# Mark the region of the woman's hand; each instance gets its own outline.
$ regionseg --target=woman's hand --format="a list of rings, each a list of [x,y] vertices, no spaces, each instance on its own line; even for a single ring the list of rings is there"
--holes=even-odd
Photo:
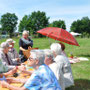
[[[16,79],[14,78],[6,78],[6,81],[10,84],[11,83],[15,83],[16,81]]]
[[[29,45],[28,50],[30,51],[32,49]]]
[[[16,61],[19,62],[20,60],[20,58],[16,58]]]
[[[15,66],[15,68],[11,70],[8,72],[7,71],[8,75],[12,75],[17,72],[17,68]]]
[[[6,88],[10,85],[5,81],[0,81],[0,85],[3,87],[7,87]]]
[[[21,66],[18,66],[18,69],[23,72],[23,71],[27,69],[26,68],[22,63]]]

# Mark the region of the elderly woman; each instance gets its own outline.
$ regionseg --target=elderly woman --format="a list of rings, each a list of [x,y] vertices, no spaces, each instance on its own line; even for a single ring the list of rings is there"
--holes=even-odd
[[[22,66],[15,66],[13,61],[11,59],[9,55],[8,54],[9,48],[10,48],[8,43],[7,42],[3,42],[2,44],[1,42],[0,55],[0,73],[5,73],[18,67],[20,69],[23,67],[24,68],[23,64]]]
[[[72,85],[74,85],[74,82],[72,74],[71,66],[69,61],[68,58],[61,54],[62,51],[61,46],[59,43],[53,43],[50,47],[50,48],[53,52],[55,59],[54,60],[59,67],[60,71],[61,70],[57,78],[60,79],[58,78],[62,78],[62,82],[61,80],[60,82],[62,83],[65,83],[65,88],[70,87]],[[58,74],[53,68],[54,68],[53,65],[50,65],[50,67],[54,72]],[[64,80],[63,77],[60,76],[62,76],[63,73],[64,78]]]
[[[13,62],[8,54],[8,52],[10,47],[8,43],[7,42],[3,42],[2,44],[1,42],[0,55],[0,60],[2,61],[3,65],[7,66],[9,70],[14,68],[15,67],[14,64],[15,66],[14,62]]]
[[[62,90],[65,90],[65,88],[64,78],[60,65],[57,64],[54,60],[53,56],[53,52],[49,49],[45,49],[44,51],[45,55],[50,55],[50,57],[46,59],[45,58],[45,62],[44,60],[45,64],[49,66],[50,68],[54,73],[60,85]]]
[[[35,71],[28,80],[25,84],[24,86],[20,87],[16,87],[11,85],[4,81],[0,82],[0,84],[4,87],[6,87],[12,90],[61,90],[60,85],[59,85],[57,80],[54,74],[48,66],[44,64],[44,60],[45,58],[49,57],[47,58],[51,57],[48,55],[45,57],[43,53],[41,52],[39,52],[31,51],[31,54],[29,59],[28,60],[28,65],[33,67],[35,70]]]
[[[23,31],[22,38],[20,38],[19,43],[20,51],[19,52],[22,63],[23,62],[27,60],[24,56],[23,53],[23,51],[27,50],[28,48],[33,46],[33,42],[29,37],[29,32],[27,31]]]
[[[19,55],[14,47],[15,40],[14,42],[14,40],[10,38],[11,39],[7,39],[6,42],[12,47],[9,48],[9,52],[8,53],[10,57],[13,61],[15,61],[16,64],[19,64],[20,62],[20,60]]]

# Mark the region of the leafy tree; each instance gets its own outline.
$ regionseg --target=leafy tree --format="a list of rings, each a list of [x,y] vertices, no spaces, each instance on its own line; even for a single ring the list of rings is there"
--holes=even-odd
[[[81,33],[82,31],[82,25],[81,27],[82,23],[81,20],[76,20],[78,21],[74,21],[71,25],[71,31]]]
[[[89,36],[90,34],[90,19],[88,17],[84,17],[80,20],[74,21],[71,25],[70,29],[72,30],[70,31],[81,33],[85,36],[85,34]]]
[[[22,32],[24,31],[22,30],[27,30],[27,27],[28,17],[29,16],[25,15],[20,22],[19,27],[19,31]]]
[[[83,17],[81,20],[82,24],[82,28],[83,32],[85,32],[90,34],[90,19],[87,17]]]
[[[35,34],[37,30],[47,27],[49,23],[49,21],[48,23],[49,17],[46,17],[46,13],[44,12],[36,11],[38,12],[32,12],[31,17],[32,24],[32,28],[34,31]]]
[[[63,20],[59,20],[57,21],[53,21],[49,26],[62,28],[65,29],[66,29],[66,26],[64,21]]]
[[[1,21],[1,26],[2,30],[8,32],[8,33],[10,36],[11,38],[13,34],[13,33],[16,29],[17,22],[18,18],[13,12],[13,14],[9,13],[7,13],[1,16],[1,18],[0,23]]]
[[[27,15],[23,17],[23,18],[20,22],[19,27],[19,31],[23,31],[24,29],[29,30],[31,34],[36,34],[36,31],[46,27],[48,26],[49,22],[48,23],[49,17],[46,17],[46,13],[44,12],[37,11],[36,13],[35,11],[30,14],[32,15],[28,15],[27,17]]]

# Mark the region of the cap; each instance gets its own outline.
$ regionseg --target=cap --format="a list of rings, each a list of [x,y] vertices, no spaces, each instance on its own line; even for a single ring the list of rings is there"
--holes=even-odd
[[[12,39],[7,39],[6,41],[8,44],[13,43],[14,43],[17,42]]]

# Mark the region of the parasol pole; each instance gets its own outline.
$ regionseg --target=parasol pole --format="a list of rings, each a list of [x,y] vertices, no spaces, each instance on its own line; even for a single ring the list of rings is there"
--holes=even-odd
[[[58,41],[56,37],[55,44],[56,42],[57,41]],[[59,36],[61,32],[60,30],[59,34]],[[61,27],[60,29],[62,29],[62,24]]]
[[[51,46],[51,42],[49,37],[48,37],[50,35],[48,33],[48,36],[47,36],[48,38],[49,43]]]
[[[52,33],[54,32],[51,32],[47,34],[47,38],[49,38],[48,41],[49,39],[49,43],[51,46],[51,42],[49,37],[48,36]]]

